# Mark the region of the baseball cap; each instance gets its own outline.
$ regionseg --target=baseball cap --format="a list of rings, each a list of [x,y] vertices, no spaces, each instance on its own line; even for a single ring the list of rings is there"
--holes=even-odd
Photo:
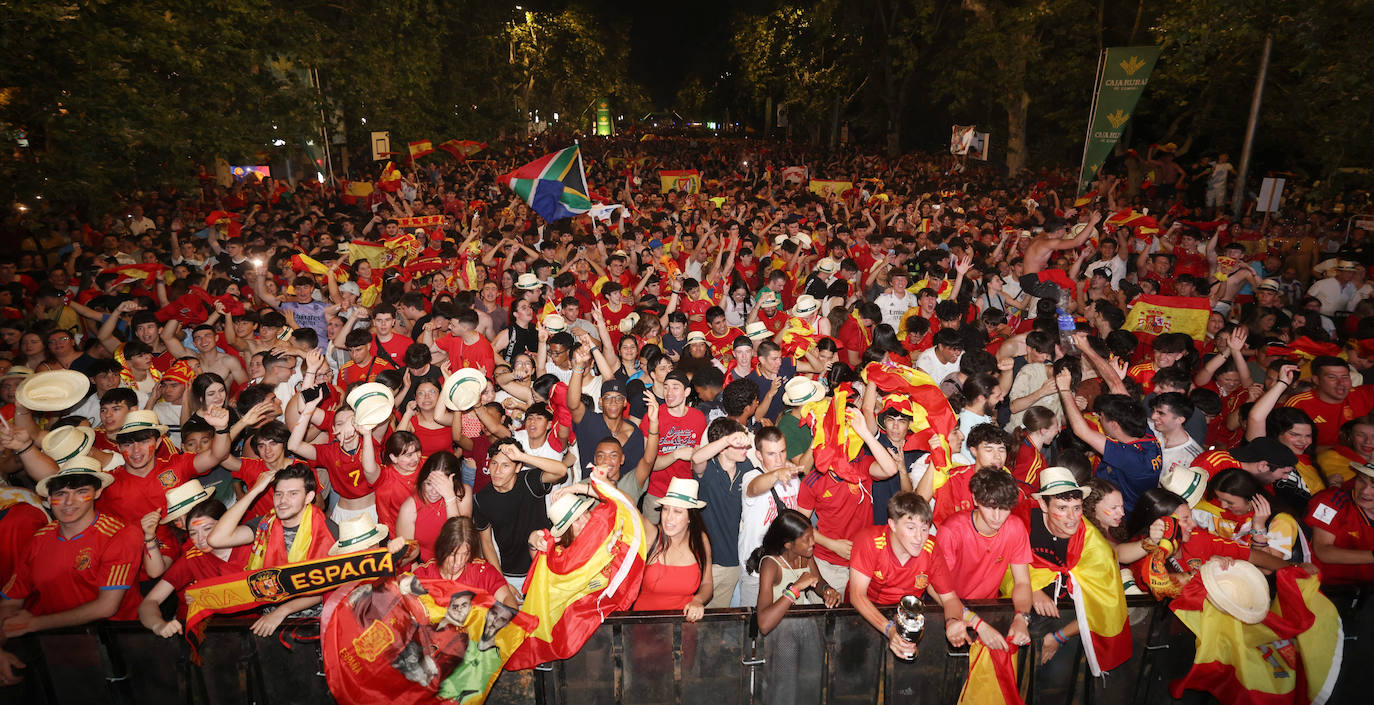
[[[1296,455],[1290,449],[1273,439],[1261,436],[1233,450],[1231,454],[1234,459],[1241,462],[1252,462],[1267,461],[1272,468],[1279,468],[1296,466],[1298,460]]]

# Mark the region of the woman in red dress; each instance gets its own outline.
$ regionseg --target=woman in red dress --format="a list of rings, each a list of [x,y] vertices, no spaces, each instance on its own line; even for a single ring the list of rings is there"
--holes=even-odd
[[[408,404],[398,428],[412,432],[419,439],[422,456],[429,457],[440,452],[453,450],[452,414],[439,401],[440,389],[430,381],[420,381],[416,387],[414,400]]]
[[[461,480],[461,468],[459,459],[452,452],[442,451],[426,459],[418,474],[415,491],[401,504],[396,521],[397,534],[410,542],[418,543],[421,561],[434,559],[433,547],[446,520],[456,516],[472,516],[472,493],[467,491]]]
[[[707,503],[697,499],[697,480],[675,478],[671,482],[663,498],[657,501],[661,509],[658,525],[645,521],[646,541],[649,547],[640,595],[632,607],[636,611],[663,610],[681,611],[690,623],[703,617],[705,606],[712,596],[711,551],[700,510]]]

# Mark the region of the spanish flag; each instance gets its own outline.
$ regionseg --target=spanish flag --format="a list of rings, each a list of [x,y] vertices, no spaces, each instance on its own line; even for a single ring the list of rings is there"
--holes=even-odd
[[[912,367],[891,363],[872,362],[862,370],[861,375],[865,382],[874,384],[881,393],[906,396],[911,402],[912,420],[908,434],[907,449],[925,449],[931,454],[932,468],[948,468],[953,451],[948,446],[947,435],[958,426],[958,421],[945,395],[931,377],[923,371]]]
[[[1124,326],[1126,330],[1144,334],[1151,338],[1169,332],[1184,332],[1199,342],[1205,340],[1207,323],[1211,313],[1210,300],[1206,297],[1185,297],[1150,295],[1141,295],[1131,307]]]
[[[423,139],[408,143],[408,149],[410,157],[413,160],[434,153],[434,149],[429,139]]]
[[[345,181],[339,198],[345,203],[350,205],[354,204],[361,198],[367,198],[371,196],[375,190],[372,182],[355,182]]]
[[[370,286],[361,291],[358,301],[360,305],[369,308],[376,304],[380,296],[382,286],[382,282],[379,276]]]
[[[790,317],[787,322],[780,343],[783,354],[789,356],[795,360],[800,359],[824,337],[814,330],[813,326],[800,318]]]
[[[401,182],[401,175],[392,162],[388,161],[383,170],[377,183],[377,187],[384,191],[395,193],[399,190]]]
[[[632,502],[613,485],[594,478],[588,488],[602,502],[589,511],[588,522],[567,548],[558,548],[549,534],[545,533],[545,547],[537,556],[524,586],[525,600],[522,610],[539,618],[538,625],[505,665],[506,670],[528,669],[545,662],[565,659],[575,654],[610,613],[629,608],[639,592],[647,551],[640,515]]]
[[[141,281],[142,285],[148,288],[154,287],[158,276],[168,272],[170,268],[162,264],[153,263],[149,264],[128,264],[102,269],[100,273],[114,272],[128,279],[120,283],[132,283],[136,281]]]
[[[661,183],[661,193],[667,193],[673,190],[683,193],[699,193],[701,186],[701,178],[699,170],[663,170],[659,171]]]
[[[355,262],[361,260],[367,260],[374,269],[382,269],[390,264],[387,247],[384,243],[372,241],[354,240],[348,244],[349,262]]]
[[[1066,564],[1058,565],[1048,562],[1038,553],[1034,554],[1030,570],[1031,588],[1037,591],[1058,580],[1064,580],[1074,604],[1080,635],[1091,635],[1082,642],[1092,676],[1098,676],[1126,662],[1132,656],[1132,642],[1122,580],[1114,549],[1088,521],[1082,521],[1077,532],[1070,538]],[[1009,572],[1003,579],[1002,592],[1004,597],[1010,597],[1012,585]]]
[[[1112,228],[1119,227],[1129,227],[1133,229],[1135,238],[1148,242],[1152,240],[1152,235],[1159,233],[1160,229],[1158,221],[1154,217],[1127,208],[1114,213],[1106,219],[1105,225]]]
[[[304,254],[296,254],[291,257],[289,261],[292,269],[298,272],[309,272],[316,275],[327,275],[329,271],[328,267],[316,260]]]
[[[830,195],[841,196],[854,188],[853,182],[846,180],[826,180],[810,179],[807,189],[811,192],[821,196],[826,196]]]
[[[1015,656],[1017,647],[1009,643],[1004,650],[992,649],[977,641],[969,649],[969,668],[967,680],[960,694],[959,705],[1025,705],[1017,689],[1017,678]]]
[[[852,393],[852,385],[844,384],[839,386],[831,396],[807,403],[800,408],[799,421],[802,426],[811,428],[813,435],[812,447],[815,467],[828,469],[846,481],[853,483],[862,483],[866,474],[850,463],[858,456],[865,444],[849,423],[846,405]]]
[[[1283,704],[1320,705],[1326,702],[1334,690],[1343,657],[1343,625],[1336,608],[1320,591],[1320,579],[1293,565],[1275,573],[1276,595],[1270,610],[1261,623],[1250,625],[1228,615],[1206,598],[1207,589],[1202,579],[1192,579],[1184,588],[1182,594],[1169,605],[1177,617],[1195,634],[1197,641],[1193,665],[1187,675],[1171,684],[1171,696],[1180,699],[1185,690],[1200,690],[1211,694],[1223,705]]]
[[[439,144],[438,148],[449,154],[459,161],[464,161],[469,157],[487,148],[487,143],[470,140],[464,140],[452,139]]]

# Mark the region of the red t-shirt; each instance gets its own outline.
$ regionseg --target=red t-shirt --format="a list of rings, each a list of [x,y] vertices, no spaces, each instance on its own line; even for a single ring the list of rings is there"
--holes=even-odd
[[[665,404],[659,407],[659,455],[665,455],[683,447],[697,447],[704,437],[707,425],[705,416],[697,409],[687,407],[684,415],[680,417],[673,415]],[[652,471],[646,492],[657,497],[663,497],[672,478],[692,478],[692,466],[689,460],[677,460],[661,470]],[[648,418],[641,421],[641,431],[648,435]]]
[[[1024,440],[1018,447],[1012,475],[1021,483],[1037,487],[1039,486],[1039,473],[1047,467],[1042,452],[1031,443]]]
[[[381,465],[379,479],[373,485],[378,521],[387,526],[395,533],[396,519],[401,506],[407,498],[415,494],[418,472],[408,475],[404,475],[390,465]]]
[[[1143,393],[1148,394],[1153,390],[1152,380],[1156,370],[1153,362],[1146,362],[1134,366],[1129,369],[1127,373],[1128,377],[1138,382],[1142,387]]]
[[[461,338],[451,334],[437,340],[436,345],[449,356],[449,367],[454,370],[464,367],[479,369],[489,378],[493,376],[495,367],[495,353],[490,343],[479,336],[475,342],[470,344],[463,342]]]
[[[608,304],[601,304],[600,308],[608,329],[616,329],[621,321],[634,311],[634,307],[628,303],[622,302],[618,309],[612,310]]]
[[[1367,551],[1374,550],[1374,523],[1354,502],[1349,489],[1331,488],[1317,493],[1309,503],[1306,525],[1332,533],[1335,537],[1333,545],[1338,548]],[[1325,563],[1313,558],[1321,570],[1322,581],[1328,583],[1363,583],[1374,582],[1374,564],[1342,565]]]
[[[160,578],[167,581],[178,593],[199,580],[211,579],[244,571],[251,552],[251,545],[247,544],[231,549],[228,560],[221,560],[211,552],[206,552],[188,543],[182,556],[173,563]]]
[[[861,354],[869,347],[871,340],[871,334],[867,333],[853,316],[849,316],[845,321],[838,332],[836,337],[846,352],[853,352]]]
[[[113,470],[114,482],[100,494],[98,506],[134,526],[138,526],[143,516],[154,511],[164,512],[166,507],[165,491],[201,475],[194,465],[195,453],[175,453],[169,460],[156,459],[152,470],[144,477],[135,476],[122,467]]]
[[[1249,547],[1228,539],[1225,539],[1199,527],[1194,529],[1173,557],[1189,572],[1195,571],[1214,556],[1224,556],[1239,560],[1247,560],[1250,551]]]
[[[725,334],[718,336],[713,333],[708,326],[704,331],[705,337],[713,357],[720,358],[727,357],[732,351],[734,340],[742,334],[740,330],[732,327],[728,327]]]
[[[1339,403],[1328,403],[1319,398],[1315,391],[1307,391],[1294,395],[1284,405],[1302,410],[1312,418],[1317,430],[1316,444],[1320,446],[1336,446],[1339,442],[1339,432],[1342,425],[1356,417],[1348,399]]]
[[[484,560],[479,558],[472,558],[456,581],[456,582],[485,591],[494,596],[500,588],[509,585],[500,572]],[[418,565],[413,572],[416,577],[423,579],[442,579],[437,564],[433,559]]]
[[[17,563],[24,549],[38,530],[50,521],[47,514],[33,505],[20,501],[0,511],[0,586],[8,581],[13,574]]]
[[[976,468],[973,464],[950,469],[946,482],[933,492],[933,523],[941,527],[948,518],[962,512],[971,511],[974,506],[969,484]]]
[[[359,365],[350,360],[341,367],[338,373],[338,388],[347,389],[355,383],[371,382],[375,380],[378,374],[384,370],[391,369],[391,365],[381,357],[375,356],[366,364]]]
[[[363,473],[361,447],[351,454],[344,451],[335,443],[313,445],[316,455],[315,466],[324,468],[329,476],[331,486],[343,499],[359,499],[373,494],[373,487]]]
[[[397,333],[393,333],[392,337],[388,340],[381,342],[381,347],[384,352],[379,352],[377,348],[378,336],[374,334],[370,352],[375,356],[385,354],[399,368],[404,368],[404,354],[407,348],[414,342],[410,337]]]
[[[896,605],[904,595],[923,595],[940,563],[934,559],[935,541],[933,537],[927,539],[918,555],[909,557],[904,565],[899,563],[891,545],[890,528],[886,524],[863,529],[854,537],[850,563],[851,569],[870,578],[870,583],[866,593],[868,599],[877,605]],[[943,575],[937,580],[943,585],[946,581]]]
[[[1015,515],[1009,517],[994,536],[985,536],[974,527],[972,513],[963,512],[952,517],[939,527],[936,554],[944,563],[948,571],[949,591],[937,586],[940,592],[952,591],[963,600],[994,599],[998,597],[1000,584],[1010,565],[1031,564],[1032,558],[1028,531],[1024,522]]]
[[[831,472],[812,471],[804,477],[800,486],[797,501],[797,508],[804,512],[814,512],[817,520],[817,531],[829,538],[839,540],[850,540],[861,531],[873,525],[872,496],[872,482],[867,477],[867,467],[863,467],[865,479],[862,485],[845,481]],[[849,565],[849,560],[818,544],[814,548],[816,558],[837,565]]]
[[[128,620],[137,619],[137,606],[141,599],[135,584],[139,573],[143,540],[137,524],[128,524],[112,515],[97,512],[93,524],[71,539],[62,539],[56,521],[46,524],[33,535],[13,574],[0,593],[6,599],[26,600],[25,608],[35,615],[53,614],[75,608],[92,601],[104,590],[124,590],[124,598],[111,620]]]
[[[780,305],[770,317],[764,310],[759,310],[757,319],[765,324],[770,333],[775,335],[784,328],[789,317],[785,310]]]

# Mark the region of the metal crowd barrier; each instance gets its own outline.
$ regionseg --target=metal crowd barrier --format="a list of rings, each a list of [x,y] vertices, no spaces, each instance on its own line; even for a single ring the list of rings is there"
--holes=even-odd
[[[853,704],[948,704],[957,702],[967,673],[967,650],[950,648],[943,636],[939,612],[928,615],[928,631],[913,663],[894,659],[880,635],[850,608],[794,607],[775,633],[759,638],[749,609],[710,611],[698,624],[685,624],[678,613],[620,613],[609,618],[575,657],[527,671],[502,673],[488,701],[495,704],[584,705],[589,703],[739,705],[775,702]],[[264,640],[248,631],[251,620],[212,620],[200,649],[203,666],[192,665],[188,644],[181,638],[161,639],[134,623],[107,623],[23,637],[6,645],[27,664],[23,684],[0,689],[0,702],[33,705],[139,704],[234,705],[314,705],[332,702],[323,675],[317,624],[313,619],[288,622],[281,635]],[[1071,640],[1045,665],[1039,667],[1041,636],[1070,620],[1073,607],[1061,604],[1064,619],[1031,618],[1032,645],[1019,652],[1019,686],[1027,704],[1146,704],[1169,702],[1168,683],[1187,672],[1193,657],[1194,636],[1162,605],[1146,597],[1129,598],[1134,657],[1102,678],[1090,677],[1078,639]],[[1330,703],[1359,702],[1374,686],[1374,620],[1373,589],[1329,591],[1342,615],[1346,640],[1341,678]],[[1009,601],[972,604],[988,622],[1004,630],[1013,615]]]

